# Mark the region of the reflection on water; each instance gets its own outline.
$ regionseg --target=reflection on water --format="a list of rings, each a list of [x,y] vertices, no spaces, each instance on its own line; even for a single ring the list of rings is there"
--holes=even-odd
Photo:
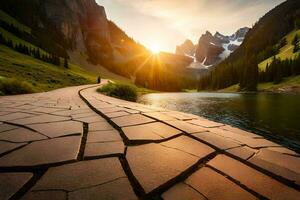
[[[262,94],[243,94],[221,93],[160,93],[158,94],[150,94],[142,96],[139,100],[140,103],[166,108],[172,110],[176,110],[191,113],[208,118],[212,120],[232,125],[261,134],[268,138],[276,141],[295,149],[299,152],[300,146],[300,95],[294,95]]]

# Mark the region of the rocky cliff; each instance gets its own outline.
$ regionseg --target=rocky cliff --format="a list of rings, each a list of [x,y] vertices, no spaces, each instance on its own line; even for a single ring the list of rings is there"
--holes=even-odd
[[[206,68],[217,64],[224,59],[229,56],[232,52],[236,50],[243,41],[246,35],[250,28],[245,27],[240,29],[230,36],[226,36],[218,32],[213,35],[208,31],[199,38],[198,44],[194,45],[191,41],[187,40],[181,45],[177,46],[176,53],[182,55],[188,55],[195,58],[195,60],[201,64],[201,66]]]

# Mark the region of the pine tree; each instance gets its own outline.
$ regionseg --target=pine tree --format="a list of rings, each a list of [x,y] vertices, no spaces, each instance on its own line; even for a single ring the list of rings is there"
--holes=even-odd
[[[69,68],[67,56],[66,58],[65,56],[64,61],[64,67],[68,69]]]

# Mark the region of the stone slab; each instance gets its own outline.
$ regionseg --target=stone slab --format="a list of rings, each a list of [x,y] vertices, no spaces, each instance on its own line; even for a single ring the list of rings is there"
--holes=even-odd
[[[209,132],[205,132],[203,133],[199,133],[192,135],[195,136],[197,138],[201,139],[201,140],[206,142],[220,149],[224,150],[236,147],[241,146],[240,144],[235,141],[231,140],[227,138],[216,135]]]
[[[70,117],[66,117],[53,115],[48,114],[44,114],[42,115],[31,117],[29,117],[21,119],[13,120],[12,122],[17,124],[26,125],[32,124],[47,123],[63,121],[69,120],[71,119]]]
[[[57,167],[50,168],[42,177],[36,184],[32,189],[33,191],[38,190],[60,190],[73,191],[81,189],[95,186],[109,182],[122,177],[126,177],[118,158],[104,158],[106,159],[101,159],[89,161],[84,161],[71,164],[68,164]]]
[[[92,200],[136,200],[138,199],[134,193],[132,188],[131,187],[130,183],[127,178],[120,178],[112,182],[108,182],[108,183],[93,187],[75,191],[70,193],[68,199],[73,200],[84,200],[82,199]]]
[[[184,121],[180,121],[178,120],[176,121],[166,121],[166,123],[171,125],[172,126],[177,128],[187,133],[193,134],[196,133],[206,132],[207,130],[202,127],[188,123]]]
[[[205,197],[196,190],[189,186],[183,183],[178,183],[180,184],[177,184],[173,187],[164,193],[163,194],[162,196],[164,200],[207,200],[207,198]]]
[[[23,200],[68,200],[67,193],[63,191],[30,191],[32,192],[28,192],[22,199]]]
[[[121,127],[137,125],[142,124],[153,122],[154,120],[145,116],[138,114],[131,114],[133,115],[125,116],[111,119],[116,124]]]
[[[159,144],[145,144],[147,145],[128,147],[126,157],[133,175],[134,175],[147,193],[148,193],[172,179],[179,175],[190,167],[197,162],[199,158],[190,154],[186,153],[182,151],[166,147]]]
[[[300,157],[293,156],[284,154],[266,149],[261,149],[256,155],[249,160],[250,162],[267,170],[279,176],[280,176],[297,183],[299,186],[300,184]]]
[[[113,142],[95,143],[87,143],[85,148],[84,155],[86,157],[106,156],[108,155],[123,154],[125,150],[125,148],[124,143],[121,141],[116,141],[118,142]]]
[[[149,113],[145,113],[145,115],[156,119],[162,121],[171,121],[178,120],[174,117],[172,117],[168,115],[163,112],[147,112]]]
[[[71,121],[62,121],[64,122],[60,122],[46,123],[40,124],[28,125],[28,127],[29,127],[52,138],[57,137],[75,134],[82,134],[83,130],[83,125],[81,122]]]
[[[0,124],[0,133],[6,131],[12,130],[17,128],[19,127],[8,124]]]
[[[174,139],[165,142],[161,144],[167,147],[180,150],[187,153],[191,154],[200,158],[203,158],[208,155],[214,152],[215,150],[208,146],[200,142],[186,136],[181,136]]]
[[[122,130],[129,140],[158,140],[171,137],[177,135],[181,133],[179,130],[167,125],[160,122],[156,122],[152,123],[141,125],[126,127],[125,126]]]
[[[121,117],[125,116],[130,115],[130,114],[124,111],[119,111],[121,112],[116,112],[104,114],[108,117],[111,118]]]
[[[27,142],[40,140],[47,139],[47,137],[40,134],[36,132],[32,131],[28,129],[22,128],[17,128],[19,129],[15,129],[8,131],[7,131],[0,133],[0,140],[4,140],[12,142],[18,142],[16,143],[23,142]]]
[[[210,169],[210,168],[205,167],[200,169],[191,175],[185,182],[187,184],[191,186],[206,197],[207,199],[214,200],[232,200],[236,199],[241,200],[245,200],[258,199],[250,193],[240,187],[233,182],[229,180],[225,177],[218,173]]]
[[[15,149],[24,145],[28,143],[13,143],[4,141],[0,141],[0,154],[2,154],[11,150]]]
[[[219,123],[205,119],[197,119],[193,120],[190,120],[186,122],[196,125],[201,126],[205,128],[211,128],[224,126],[224,124],[220,123]]]
[[[12,121],[18,119],[26,118],[30,117],[34,117],[35,115],[27,113],[24,113],[18,112],[16,113],[12,113],[5,115],[0,116],[0,121]]]
[[[23,187],[26,182],[27,182],[32,178],[33,174],[31,173],[0,173],[0,199],[3,200],[7,200],[14,195],[17,191]]]
[[[242,146],[242,147],[233,148],[233,149],[226,150],[227,152],[242,159],[247,160],[257,152],[257,150],[250,148],[246,146]]]
[[[75,119],[74,120],[83,122],[88,123],[101,122],[105,122],[106,120],[98,115],[99,116],[94,116],[86,117]]]
[[[114,128],[107,122],[93,122],[95,123],[90,123],[89,126],[89,131],[105,131],[114,130]]]
[[[122,139],[118,131],[114,130],[109,130],[111,131],[101,131],[89,132],[88,135],[87,139],[87,143],[96,143],[109,142],[122,141]]]
[[[300,193],[297,191],[287,186],[264,174],[238,161],[228,157],[224,155],[219,155],[208,163],[211,166],[221,171],[239,182],[247,187],[269,199],[280,200],[287,200],[285,199],[294,200],[299,199]]]
[[[31,143],[24,147],[20,149],[14,151],[0,158],[0,167],[9,167],[26,166],[47,165],[45,164],[57,163],[65,161],[75,160],[77,158],[77,154],[79,149],[81,138],[80,136],[73,136],[71,137],[66,137],[39,141]]]

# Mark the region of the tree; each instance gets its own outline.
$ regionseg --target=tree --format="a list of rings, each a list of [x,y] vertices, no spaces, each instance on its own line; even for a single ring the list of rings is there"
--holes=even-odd
[[[294,46],[293,52],[296,53],[299,49],[299,39],[298,34],[296,34],[292,41],[292,45]]]
[[[66,58],[65,56],[64,61],[64,67],[68,69],[69,68],[67,56]]]

